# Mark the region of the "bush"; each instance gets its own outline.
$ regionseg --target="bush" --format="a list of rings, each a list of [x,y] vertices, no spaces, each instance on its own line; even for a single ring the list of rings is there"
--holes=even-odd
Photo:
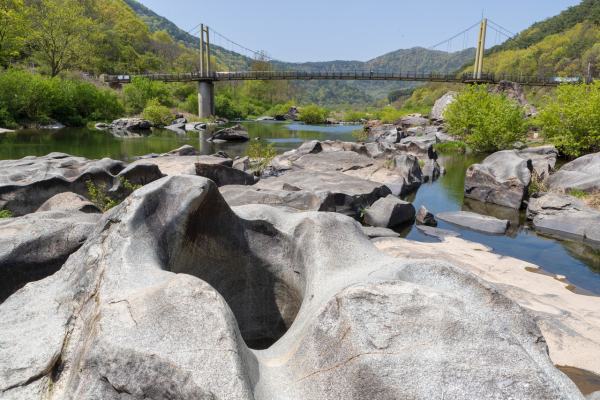
[[[142,111],[150,100],[155,99],[163,106],[170,107],[174,105],[172,96],[167,87],[163,82],[157,81],[151,81],[145,78],[139,77],[132,77],[131,83],[126,85],[123,90],[123,94],[126,112],[131,115],[136,114]]]
[[[146,108],[143,110],[142,115],[143,118],[149,120],[152,124],[156,126],[163,125],[168,125],[173,119],[171,112],[167,107],[160,105],[158,99],[151,99],[147,104]]]
[[[320,108],[314,104],[304,107],[300,110],[300,114],[298,118],[299,120],[304,122],[308,124],[316,124],[324,122],[326,120],[330,113],[328,109]]]
[[[8,210],[0,210],[0,218],[12,218],[12,212]]]
[[[93,182],[87,180],[86,184],[88,189],[88,194],[92,203],[99,207],[101,210],[105,212],[114,207],[122,203],[122,200],[117,200],[105,195],[106,189],[106,183],[101,184],[96,187]],[[142,187],[142,185],[133,186],[128,180],[123,177],[119,177],[124,186],[126,190],[131,193],[138,189]]]
[[[352,130],[352,135],[355,141],[359,143],[365,143],[367,140],[368,135],[364,128],[360,129],[358,129]]]
[[[367,119],[366,114],[365,112],[361,112],[353,111],[351,110],[346,113],[343,118],[343,121],[348,122],[360,122],[362,118],[363,119]]]
[[[190,94],[186,99],[184,104],[182,108],[186,111],[192,114],[197,115],[198,115],[199,111],[199,104],[198,95],[196,94]]]
[[[535,120],[535,124],[541,127],[546,138],[552,140],[557,148],[561,149],[564,154],[575,157],[590,153],[600,152],[600,109],[598,105],[600,101],[600,80],[588,85],[577,85],[561,84],[556,91],[556,101],[551,101],[540,113]]]
[[[279,111],[275,114],[280,114],[284,115],[288,112],[290,107],[295,106],[297,106],[295,102],[291,101],[279,106]]]
[[[402,112],[401,112],[393,107],[386,107],[381,110],[373,113],[377,119],[384,123],[391,123],[402,116]]]
[[[456,100],[447,106],[444,114],[448,127],[448,131],[462,138],[471,146],[483,151],[491,152],[506,149],[510,149],[515,142],[524,140],[530,124],[525,120],[523,108],[515,101],[507,98],[506,94],[497,95],[488,93],[488,85],[472,85],[459,93]]]
[[[262,177],[264,171],[271,162],[277,153],[272,147],[274,143],[267,144],[267,148],[261,148],[260,142],[250,145],[249,149],[250,157],[249,167],[254,170],[253,174],[258,177]]]
[[[450,141],[452,142],[440,143],[434,144],[434,148],[439,151],[454,152],[460,153],[464,153],[468,147],[466,143],[462,141]]]

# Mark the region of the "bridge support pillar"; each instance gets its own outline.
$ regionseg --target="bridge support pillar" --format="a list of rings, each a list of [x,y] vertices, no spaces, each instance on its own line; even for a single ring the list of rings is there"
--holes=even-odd
[[[202,82],[198,82],[198,92],[199,114],[199,118],[210,118],[211,116],[215,116],[214,88],[214,82],[204,82],[200,81]]]

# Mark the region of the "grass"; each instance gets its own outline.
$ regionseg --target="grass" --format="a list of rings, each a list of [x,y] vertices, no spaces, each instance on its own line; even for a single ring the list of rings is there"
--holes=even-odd
[[[426,164],[424,160],[420,159],[418,160],[420,168],[422,169],[425,165]]]
[[[100,184],[96,187],[94,183],[90,181],[87,181],[88,195],[90,196],[90,200],[104,212],[119,205],[123,200],[117,200],[105,195],[106,189],[106,183]],[[126,178],[120,177],[120,179],[126,189],[132,192],[142,187],[142,185],[133,186]]]
[[[388,170],[393,162],[393,158],[389,160],[384,163],[384,164]]]
[[[579,189],[571,189],[569,193],[570,195],[579,199],[583,201],[586,206],[595,209],[600,210],[600,192],[595,192],[591,194],[583,191]]]
[[[463,141],[452,141],[450,142],[442,143],[438,143],[434,145],[434,148],[438,151],[453,152],[462,153],[466,152],[466,151],[468,147],[467,143]]]
[[[548,186],[545,181],[546,180],[541,179],[537,173],[533,172],[531,181],[530,185],[528,189],[529,196],[533,195],[535,193],[543,192],[547,192],[548,190]]]
[[[352,130],[352,135],[354,139],[357,143],[366,143],[368,137],[367,133],[364,128],[360,129],[356,129]]]
[[[569,194],[574,197],[581,199],[589,198],[591,195],[579,189],[571,189]]]

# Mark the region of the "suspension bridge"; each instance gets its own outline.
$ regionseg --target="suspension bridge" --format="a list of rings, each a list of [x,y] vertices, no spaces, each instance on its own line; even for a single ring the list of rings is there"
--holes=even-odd
[[[188,32],[200,28],[193,34],[199,34],[199,67],[197,71],[188,73],[131,75],[127,74],[113,75],[106,75],[102,77],[105,82],[113,84],[128,84],[136,77],[142,77],[151,80],[167,82],[198,82],[199,116],[204,119],[215,115],[214,92],[214,82],[223,81],[318,80],[400,81],[415,82],[443,82],[469,84],[496,84],[503,80],[508,80],[527,86],[557,86],[563,82],[552,77],[485,74],[483,70],[483,62],[487,29],[495,30],[495,42],[502,41],[502,37],[511,38],[514,34],[487,19],[484,19],[449,39],[409,56],[417,58],[428,50],[434,50],[447,46],[445,51],[450,60],[452,48],[452,41],[462,40],[463,51],[468,49],[469,32],[479,25],[476,54],[473,72],[456,74],[448,72],[444,73],[416,71],[329,68],[316,70],[304,64],[286,62],[269,57],[263,52],[253,51],[236,43],[210,28],[200,24]],[[221,45],[216,47],[238,58],[229,65],[219,65],[211,62],[211,53],[215,58],[215,53],[210,43],[211,32]],[[249,65],[254,59],[270,66],[265,71],[249,69]],[[221,44],[225,40],[225,47]]]

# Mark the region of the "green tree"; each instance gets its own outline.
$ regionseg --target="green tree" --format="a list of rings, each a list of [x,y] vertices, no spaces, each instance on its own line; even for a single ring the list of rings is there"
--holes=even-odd
[[[151,99],[147,104],[142,113],[142,117],[150,121],[153,125],[158,126],[163,125],[167,125],[174,119],[170,111],[167,107],[161,105],[157,99]]]
[[[6,65],[9,58],[18,56],[19,52],[22,48],[26,37],[30,32],[30,28],[28,11],[24,5],[22,0],[0,0],[0,65]]]
[[[136,114],[143,110],[150,99],[156,99],[162,106],[171,107],[173,104],[173,99],[171,94],[165,84],[159,81],[151,81],[148,79],[140,77],[133,77],[131,83],[125,86],[123,90],[123,94],[126,111],[130,114]]]
[[[71,67],[83,67],[95,57],[96,44],[101,38],[99,31],[99,23],[86,15],[86,8],[72,0],[39,0],[32,9],[31,18],[34,30],[30,40],[33,48],[38,50],[37,57],[48,66],[52,77],[56,76],[62,71]]]
[[[600,107],[600,82],[597,81],[590,85],[575,85],[561,84],[556,91],[556,100],[549,103],[540,113],[534,122],[543,129],[543,134],[554,142],[556,147],[561,149],[565,154],[576,157],[589,153],[600,152]]]
[[[444,116],[448,126],[448,131],[464,139],[471,147],[490,152],[505,149],[510,149],[514,143],[525,139],[529,124],[524,117],[524,109],[515,101],[507,98],[506,94],[497,95],[488,93],[488,85],[472,85],[458,94],[456,101],[451,103],[446,107]]]

